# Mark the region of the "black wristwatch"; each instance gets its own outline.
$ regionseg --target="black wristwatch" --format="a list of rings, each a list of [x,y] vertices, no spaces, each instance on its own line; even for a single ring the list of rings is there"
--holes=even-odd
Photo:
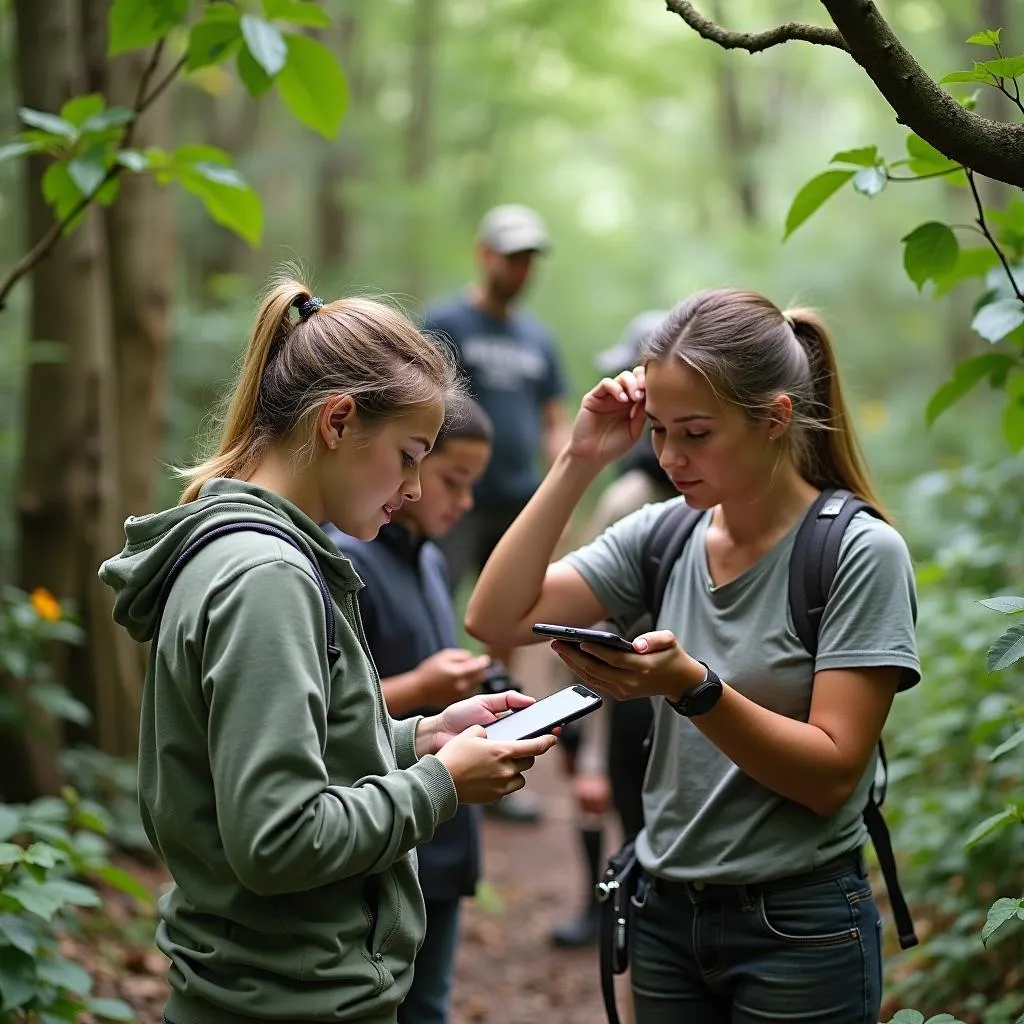
[[[686,717],[693,717],[705,714],[715,706],[723,694],[723,684],[721,679],[706,663],[700,662],[705,668],[705,676],[703,681],[677,701],[673,701],[666,696],[666,701],[675,712]]]

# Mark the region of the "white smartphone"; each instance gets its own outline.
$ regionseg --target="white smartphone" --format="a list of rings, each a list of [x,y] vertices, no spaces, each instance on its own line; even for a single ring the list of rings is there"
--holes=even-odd
[[[602,698],[582,684],[575,684],[539,700],[525,708],[511,712],[485,728],[488,738],[507,741],[538,737],[550,733],[555,729],[594,711],[603,706]]]

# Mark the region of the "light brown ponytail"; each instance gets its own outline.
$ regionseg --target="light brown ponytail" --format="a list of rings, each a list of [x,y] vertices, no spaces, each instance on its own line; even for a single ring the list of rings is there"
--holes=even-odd
[[[217,477],[247,478],[271,445],[303,432],[306,436],[297,439],[296,452],[309,445],[317,412],[333,395],[344,394],[351,396],[365,427],[407,413],[411,407],[447,401],[464,391],[452,353],[421,333],[405,316],[380,302],[359,298],[342,299],[328,304],[309,303],[312,291],[292,276],[276,276],[259,307],[214,455],[195,466],[178,472],[188,481],[179,503],[195,500],[206,482]],[[292,307],[306,303],[301,319],[293,318]]]
[[[810,415],[822,428],[807,430],[807,452],[802,469],[806,478],[818,488],[843,487],[872,505],[885,516],[885,511],[873,489],[841,385],[833,343],[824,322],[815,310],[801,307],[784,311],[783,315],[807,355],[813,393]]]

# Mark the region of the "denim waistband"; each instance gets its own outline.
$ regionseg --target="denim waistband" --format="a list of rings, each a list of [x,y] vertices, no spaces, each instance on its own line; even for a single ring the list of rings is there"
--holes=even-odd
[[[738,884],[676,881],[650,875],[645,872],[643,877],[648,889],[663,895],[685,895],[694,902],[717,901],[723,902],[734,901],[745,903],[761,893],[802,887],[836,879],[854,873],[866,879],[868,875],[863,852],[859,849],[808,871],[765,881]]]

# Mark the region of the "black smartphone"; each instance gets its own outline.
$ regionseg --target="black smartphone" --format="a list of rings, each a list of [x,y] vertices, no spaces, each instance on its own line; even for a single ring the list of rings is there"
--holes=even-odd
[[[488,738],[507,741],[534,738],[550,733],[555,729],[594,711],[602,706],[603,701],[601,697],[582,684],[575,684],[539,700],[525,708],[513,711],[485,728]]]
[[[590,643],[601,644],[618,650],[630,652],[634,650],[631,642],[609,631],[596,630],[541,623],[535,623],[532,628],[533,632],[542,635],[574,644]]]

